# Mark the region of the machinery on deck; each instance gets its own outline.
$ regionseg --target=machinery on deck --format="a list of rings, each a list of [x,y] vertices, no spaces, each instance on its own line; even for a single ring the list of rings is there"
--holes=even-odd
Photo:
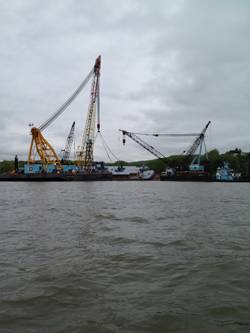
[[[56,170],[62,170],[61,160],[50,143],[45,138],[42,133],[47,128],[62,114],[79,94],[91,79],[92,77],[91,93],[87,119],[80,150],[78,155],[79,163],[86,172],[90,171],[93,160],[94,127],[96,115],[96,103],[98,112],[97,119],[98,119],[97,126],[97,130],[100,131],[99,99],[99,83],[101,60],[101,55],[96,60],[94,66],[79,86],[74,92],[58,110],[54,114],[38,127],[32,127],[31,132],[32,138],[29,150],[28,159],[28,165],[33,164],[36,162],[35,158],[37,153],[39,155],[43,169],[46,171],[49,165],[55,165]]]

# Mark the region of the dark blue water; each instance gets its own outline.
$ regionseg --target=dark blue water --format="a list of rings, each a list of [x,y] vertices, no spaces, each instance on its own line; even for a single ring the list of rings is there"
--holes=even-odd
[[[78,182],[72,183],[0,183],[0,333],[59,332],[199,332],[250,332],[250,184],[148,182]]]

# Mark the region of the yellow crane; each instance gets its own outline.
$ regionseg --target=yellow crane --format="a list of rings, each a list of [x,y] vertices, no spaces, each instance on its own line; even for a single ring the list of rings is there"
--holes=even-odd
[[[91,91],[91,99],[88,114],[84,137],[81,147],[84,149],[85,163],[90,163],[91,155],[91,149],[93,149],[93,145],[91,141],[91,126],[87,125],[92,123],[92,115],[95,114],[95,103],[97,98],[92,98],[94,95],[99,96],[99,81],[100,69],[101,57],[99,56],[96,61],[94,66],[79,86],[74,92],[58,110],[53,114],[43,123],[38,127],[32,127],[31,132],[32,138],[29,150],[28,159],[28,163],[31,164],[35,163],[36,152],[39,156],[42,164],[45,169],[48,164],[54,164],[57,169],[61,170],[61,163],[59,157],[52,146],[45,138],[42,133],[42,131],[52,124],[67,108],[79,94],[83,89],[92,77],[93,77],[92,87]],[[99,132],[100,126],[99,121],[97,127]],[[99,98],[98,99],[98,106],[99,104]],[[94,91],[93,95],[92,93]],[[98,108],[99,111],[99,105]]]

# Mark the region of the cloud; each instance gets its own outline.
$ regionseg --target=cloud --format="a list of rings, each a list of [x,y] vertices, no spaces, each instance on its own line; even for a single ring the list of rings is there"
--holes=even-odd
[[[0,3],[0,35],[1,39],[0,60],[1,81],[0,86],[0,158],[19,152],[25,156],[30,140],[28,124],[32,121],[36,126],[48,118],[71,94],[90,70],[97,55],[102,53],[101,88],[101,114],[103,134],[111,149],[123,160],[151,158],[150,154],[132,142],[123,147],[118,129],[123,128],[127,130],[143,132],[196,132],[201,130],[208,120],[212,121],[211,129],[208,133],[209,148],[217,147],[223,151],[237,146],[249,152],[249,110],[250,46],[249,42],[250,20],[250,3],[244,0],[200,1],[196,0],[180,1],[176,0],[160,1],[127,1],[117,4],[114,0],[83,2],[73,0],[65,1],[43,1],[31,0],[23,2],[14,1]],[[73,120],[76,121],[78,141],[82,134],[88,106],[89,86],[69,108],[44,134],[58,151],[64,146],[67,134]],[[177,153],[186,148],[186,141],[169,141],[159,140],[152,143],[165,154]],[[97,143],[95,155],[106,160],[103,147]]]

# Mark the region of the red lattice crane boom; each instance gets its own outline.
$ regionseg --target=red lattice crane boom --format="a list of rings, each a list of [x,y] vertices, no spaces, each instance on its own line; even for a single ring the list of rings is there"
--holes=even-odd
[[[91,172],[93,164],[93,151],[95,136],[95,131],[96,115],[97,117],[97,131],[100,132],[100,110],[99,93],[101,60],[101,55],[96,60],[93,72],[93,75],[91,87],[90,100],[88,109],[87,118],[85,125],[85,128],[82,139],[81,144],[77,153],[77,157],[78,163],[86,172]]]

